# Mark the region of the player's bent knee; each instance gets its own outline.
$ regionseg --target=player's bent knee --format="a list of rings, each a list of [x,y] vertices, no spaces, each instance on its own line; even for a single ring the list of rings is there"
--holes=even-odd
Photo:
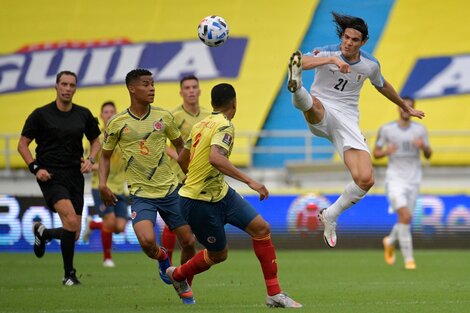
[[[216,252],[209,252],[208,255],[209,259],[216,264],[221,263],[227,260],[228,256],[228,250],[222,250],[224,251]]]

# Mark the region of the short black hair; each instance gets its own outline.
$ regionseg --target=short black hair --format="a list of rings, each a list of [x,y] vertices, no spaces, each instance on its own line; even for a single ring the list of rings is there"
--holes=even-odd
[[[184,82],[188,80],[196,80],[199,84],[199,79],[194,75],[186,75],[188,76],[184,76],[180,81],[180,88]]]
[[[344,33],[346,28],[351,28],[361,32],[362,36],[362,41],[369,39],[368,30],[368,26],[365,21],[361,18],[348,15],[343,15],[332,11],[333,18],[336,25],[336,31],[340,39]]]
[[[142,76],[152,76],[152,74],[149,70],[145,69],[133,69],[135,70],[131,70],[126,76],[125,81],[127,86],[129,86],[133,81],[137,80]]]
[[[60,79],[63,75],[70,75],[74,77],[76,81],[76,83],[78,83],[78,79],[76,74],[74,72],[66,70],[59,72],[56,76],[56,83],[59,83]]]
[[[104,102],[101,106],[101,112],[104,108],[104,107],[108,106],[112,106],[115,110],[116,108],[116,106],[114,102],[112,101],[108,101]]]
[[[236,94],[235,90],[233,86],[227,83],[222,83],[213,87],[211,91],[211,103],[214,108],[221,108],[226,106],[232,103],[232,101],[236,98]]]

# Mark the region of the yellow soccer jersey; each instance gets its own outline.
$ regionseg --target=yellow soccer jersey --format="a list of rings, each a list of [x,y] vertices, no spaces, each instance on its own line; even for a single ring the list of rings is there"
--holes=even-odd
[[[129,109],[114,116],[110,121],[105,131],[103,149],[106,150],[113,150],[116,146],[120,147],[125,164],[126,178],[130,194],[146,198],[162,198],[174,191],[178,183],[177,178],[170,166],[168,161],[168,157],[165,152],[166,143],[167,139],[174,140],[180,136],[180,132],[174,122],[173,115],[169,112],[160,108],[149,106],[149,112],[144,116],[140,118],[132,114]]]
[[[110,169],[109,176],[107,182],[107,186],[116,194],[125,194],[125,163],[122,157],[122,153],[119,147],[120,146],[116,146],[111,158],[110,163]],[[92,176],[91,183],[93,189],[98,189],[99,183],[99,178],[98,171],[93,171]],[[101,143],[103,143],[104,133],[103,129],[99,138]],[[96,158],[98,163],[102,151],[100,151]]]
[[[215,202],[219,201],[227,194],[228,186],[224,179],[224,175],[218,170],[210,164],[209,158],[211,146],[216,145],[220,146],[228,151],[228,158],[232,150],[234,138],[234,125],[220,113],[213,113],[193,126],[190,137],[186,143],[185,148],[190,150],[191,159],[189,164],[187,176],[184,186],[180,189],[179,194],[184,197],[211,202]]]
[[[201,107],[199,113],[196,115],[194,115],[184,109],[183,105],[180,105],[172,111],[176,124],[181,133],[181,136],[185,142],[190,135],[191,129],[195,124],[203,119],[211,112],[205,108]],[[176,160],[170,158],[170,163],[173,170],[178,177],[179,183],[183,182],[186,176],[181,169],[179,165]],[[175,149],[171,143],[170,144],[171,149]]]

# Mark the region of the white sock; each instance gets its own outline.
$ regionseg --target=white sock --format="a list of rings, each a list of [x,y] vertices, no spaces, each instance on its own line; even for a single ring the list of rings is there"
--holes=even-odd
[[[326,218],[330,221],[336,221],[339,215],[344,211],[359,201],[366,195],[367,191],[362,190],[360,187],[355,184],[355,182],[350,182],[345,188],[344,192],[342,194],[326,211]]]
[[[311,96],[309,92],[302,86],[302,87],[295,91],[292,95],[292,102],[295,107],[303,112],[308,111],[313,105],[313,101]]]
[[[403,224],[399,223],[398,226],[398,239],[400,247],[400,249],[404,258],[405,262],[412,260],[414,260],[413,256],[412,237],[411,232],[411,228],[409,224]]]
[[[398,239],[398,223],[395,223],[390,233],[387,237],[388,241],[388,245],[390,245],[394,246],[396,243]]]

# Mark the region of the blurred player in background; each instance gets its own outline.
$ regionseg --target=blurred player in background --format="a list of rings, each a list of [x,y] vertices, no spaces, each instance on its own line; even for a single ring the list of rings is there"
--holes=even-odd
[[[186,141],[189,137],[192,126],[210,114],[209,110],[199,105],[199,100],[201,92],[199,85],[199,81],[197,77],[193,75],[183,77],[180,81],[180,95],[183,99],[183,103],[175,108],[172,113],[176,124],[180,130],[183,141]],[[172,259],[172,255],[175,248],[176,240],[176,235],[165,225],[162,234],[162,245],[166,248],[171,261]],[[177,161],[177,154],[173,145],[167,148],[167,152],[171,159],[169,160],[173,170],[177,176],[181,185],[186,177],[182,171]]]
[[[421,124],[411,121],[410,114],[399,108],[399,120],[384,125],[380,128],[373,153],[375,158],[379,159],[388,156],[388,164],[386,173],[385,186],[391,209],[398,214],[398,222],[394,225],[390,234],[383,239],[385,262],[390,265],[395,264],[395,246],[398,241],[404,260],[406,269],[416,269],[416,263],[413,256],[412,235],[410,226],[422,177],[422,166],[420,156],[421,150],[426,159],[430,158],[432,153],[426,128]],[[404,101],[409,107],[414,107],[415,100],[404,96]]]
[[[110,170],[107,183],[109,187],[114,193],[118,201],[115,205],[107,206],[101,201],[98,187],[99,183],[98,167],[99,161],[99,154],[96,160],[97,162],[93,165],[92,186],[92,194],[96,211],[102,219],[102,223],[94,221],[91,215],[87,216],[86,223],[86,228],[83,237],[83,241],[88,242],[91,234],[93,230],[101,230],[101,239],[103,251],[103,267],[114,267],[115,265],[111,255],[112,247],[112,233],[118,234],[124,231],[128,221],[127,200],[125,193],[125,166],[119,146],[117,146],[113,153],[110,162]],[[103,122],[103,131],[111,117],[115,115],[117,111],[114,102],[109,101],[102,104],[101,109],[100,117]],[[103,142],[103,136],[100,136],[100,142]]]
[[[155,230],[157,211],[164,221],[176,234],[182,249],[182,260],[187,262],[195,253],[195,239],[188,224],[181,215],[180,208],[180,198],[178,194],[178,181],[169,164],[167,155],[165,151],[167,139],[171,141],[179,153],[183,148],[183,142],[173,117],[171,113],[163,109],[150,105],[154,100],[155,94],[154,81],[151,72],[145,69],[137,69],[129,72],[126,76],[126,85],[129,92],[131,104],[128,109],[116,115],[109,121],[104,136],[103,148],[101,152],[99,171],[99,188],[102,200],[107,206],[116,204],[118,200],[113,192],[107,185],[110,168],[110,160],[116,146],[120,146],[126,165],[126,179],[130,194],[133,228],[143,250],[149,258],[158,260],[160,277],[166,284],[172,284],[165,273],[170,264],[169,258],[165,249],[157,244]]]
[[[261,200],[267,198],[269,193],[265,186],[249,177],[234,166],[228,159],[231,153],[235,134],[231,120],[236,112],[236,94],[234,89],[231,85],[223,83],[215,86],[211,92],[211,101],[214,112],[209,116],[193,126],[189,140],[185,143],[185,148],[180,154],[178,160],[183,170],[187,172],[187,179],[179,192],[182,204],[181,209],[183,214],[190,225],[198,240],[206,249],[200,251],[188,262],[176,268],[172,267],[168,268],[167,275],[173,282],[174,287],[181,298],[192,297],[192,291],[187,281],[195,275],[207,270],[213,265],[226,260],[228,252],[224,225],[228,223],[248,233],[252,238],[253,248],[262,268],[267,290],[266,305],[273,307],[292,307],[297,308],[303,306],[282,293],[277,276],[277,267],[275,251],[270,235],[270,226],[256,211],[253,207],[225,182],[224,174],[245,183],[252,189],[259,193]]]
[[[64,269],[63,284],[69,286],[80,284],[73,264],[75,245],[75,241],[79,239],[81,224],[81,218],[84,202],[84,173],[90,173],[100,148],[99,136],[100,132],[97,121],[93,116],[89,109],[73,103],[72,100],[77,88],[77,77],[75,73],[68,71],[63,71],[57,74],[55,87],[57,94],[55,101],[34,110],[27,119],[24,125],[18,145],[18,150],[31,172],[36,178],[48,207],[53,212],[58,212],[63,226],[58,228],[48,229],[38,221],[32,226],[35,238],[34,249],[35,254],[39,259],[45,254],[46,242],[56,239],[60,240]],[[84,159],[83,134],[89,140],[91,149],[88,158]],[[34,139],[37,143],[35,160],[28,147]]]
[[[348,184],[340,197],[329,207],[320,211],[319,218],[324,226],[324,239],[326,244],[332,248],[337,244],[336,227],[336,222],[340,214],[363,198],[374,183],[374,174],[369,149],[359,127],[359,115],[358,104],[360,91],[366,79],[369,79],[378,91],[410,115],[422,118],[424,113],[416,110],[401,99],[391,84],[382,77],[378,61],[372,56],[360,49],[368,41],[368,26],[361,18],[338,14],[332,12],[338,35],[341,40],[340,44],[314,49],[313,54],[302,56],[301,51],[296,51],[291,57],[289,64],[288,88],[293,94],[293,105],[303,113],[308,127],[313,134],[327,139],[331,141],[350,172],[353,180]],[[309,70],[315,68],[315,78],[309,93],[302,85],[302,70]]]

